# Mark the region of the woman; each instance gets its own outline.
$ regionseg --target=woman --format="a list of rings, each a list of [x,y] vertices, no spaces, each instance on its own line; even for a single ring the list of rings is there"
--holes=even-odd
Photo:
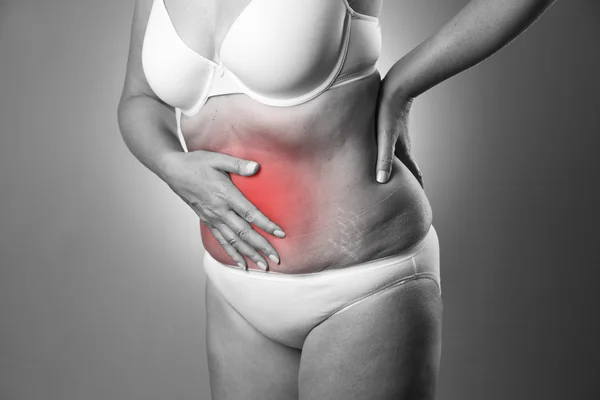
[[[205,253],[207,320],[207,342],[213,399],[433,399],[439,362],[442,306],[439,271],[439,247],[419,170],[411,156],[407,124],[412,99],[438,83],[488,57],[523,31],[551,4],[552,0],[473,0],[444,27],[397,62],[382,81],[375,67],[381,47],[378,17],[382,0],[202,0],[188,1],[138,0],[135,10],[127,75],[119,110],[119,122],[125,142],[139,160],[158,175],[198,214]]]

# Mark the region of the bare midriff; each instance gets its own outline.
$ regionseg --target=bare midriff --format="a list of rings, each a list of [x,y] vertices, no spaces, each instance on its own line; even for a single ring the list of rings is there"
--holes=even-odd
[[[399,253],[417,243],[426,235],[431,223],[431,209],[423,190],[408,169],[394,156],[393,174],[385,185],[376,181],[377,146],[375,128],[376,102],[380,81],[380,74],[331,90],[308,102],[294,107],[272,107],[261,104],[244,95],[212,96],[198,115],[183,119],[182,127],[189,151],[200,150],[214,151],[258,162],[260,171],[251,177],[230,174],[235,187],[262,212],[285,231],[286,238],[277,238],[255,227],[278,251],[281,261],[279,265],[267,259],[270,271],[286,273],[305,273],[334,268],[341,268]],[[225,264],[236,265],[202,222],[201,234],[204,247],[215,259]],[[259,268],[247,258],[249,269]]]

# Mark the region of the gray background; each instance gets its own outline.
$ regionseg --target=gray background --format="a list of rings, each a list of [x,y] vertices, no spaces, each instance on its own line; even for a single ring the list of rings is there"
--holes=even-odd
[[[124,75],[133,2],[112,0],[1,0],[0,13],[0,400],[209,399],[204,334],[202,250],[195,214],[126,150],[116,124],[116,109]],[[600,3],[594,0],[560,1],[522,37],[480,65],[436,87],[415,101],[411,123],[415,154],[423,170],[442,249],[445,319],[443,356],[438,399],[593,399],[600,389],[598,309],[598,196],[597,181],[598,116]],[[449,20],[467,1],[445,0],[387,0],[382,18],[384,44],[381,71]]]

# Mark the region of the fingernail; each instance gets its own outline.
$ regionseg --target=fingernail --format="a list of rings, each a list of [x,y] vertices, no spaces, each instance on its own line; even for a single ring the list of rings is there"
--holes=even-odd
[[[246,269],[245,265],[239,262],[236,264],[241,268],[245,270]]]
[[[285,237],[285,233],[281,230],[278,229],[273,232],[275,236],[276,236],[280,238],[284,238]]]
[[[260,261],[256,263],[258,264],[257,265],[262,269],[266,271],[267,269],[267,265]]]
[[[389,174],[387,171],[381,170],[379,172],[378,170],[377,176],[376,178],[379,183],[384,183],[388,180]]]
[[[251,174],[256,172],[256,171],[258,167],[258,163],[251,161],[253,162],[249,162],[246,166],[246,169],[247,173]]]
[[[268,256],[270,257],[269,258],[276,263],[279,264],[280,261],[278,257],[272,254]]]

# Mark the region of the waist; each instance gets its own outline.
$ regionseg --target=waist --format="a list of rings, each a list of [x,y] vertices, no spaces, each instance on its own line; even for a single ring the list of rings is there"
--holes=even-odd
[[[185,121],[183,127],[191,151],[198,149],[218,152],[258,162],[260,171],[250,178],[231,174],[232,182],[249,201],[286,232],[285,239],[276,238],[255,227],[278,251],[282,262],[278,265],[269,262],[269,270],[286,273],[307,273],[344,267],[369,260],[395,254],[415,244],[425,236],[431,224],[431,210],[423,190],[407,168],[395,157],[393,167],[393,173],[388,183],[380,184],[375,181],[377,150],[374,120],[378,78],[332,90],[303,106],[288,108],[266,108],[240,96],[213,97],[197,119]],[[225,264],[235,264],[216,241],[208,229],[201,224],[203,244],[211,256]],[[251,261],[248,268],[257,268]]]
[[[269,270],[286,273],[305,273],[340,268],[397,253],[415,244],[425,236],[431,223],[431,210],[424,193],[416,180],[402,163],[395,159],[393,167],[394,173],[387,184],[378,184],[375,179],[375,162],[367,162],[343,151],[327,162],[315,157],[282,157],[250,148],[242,148],[226,151],[230,155],[257,161],[262,167],[256,175],[249,177],[231,175],[232,182],[249,201],[287,233],[282,240],[253,227],[275,247],[282,261],[279,265],[270,262]],[[201,225],[203,243],[206,250],[217,260],[226,264],[234,264],[207,228]],[[249,269],[258,268],[249,262]]]

